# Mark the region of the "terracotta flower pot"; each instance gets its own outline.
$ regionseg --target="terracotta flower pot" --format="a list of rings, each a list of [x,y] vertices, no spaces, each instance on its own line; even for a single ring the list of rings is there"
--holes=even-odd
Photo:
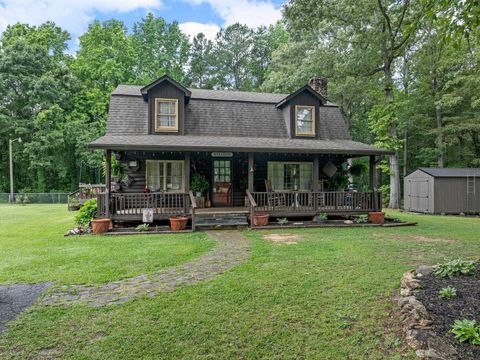
[[[181,230],[185,230],[187,224],[188,218],[183,216],[174,216],[176,217],[171,217],[169,218],[171,231],[172,230],[176,231]]]
[[[269,215],[268,213],[255,213],[253,217],[253,225],[256,226],[264,226],[268,225]]]
[[[91,222],[93,234],[102,234],[107,232],[111,227],[111,219],[106,218],[102,218],[100,219],[95,219]]]
[[[383,224],[385,219],[385,213],[383,212],[371,212],[368,214],[368,218],[371,223],[379,224]]]

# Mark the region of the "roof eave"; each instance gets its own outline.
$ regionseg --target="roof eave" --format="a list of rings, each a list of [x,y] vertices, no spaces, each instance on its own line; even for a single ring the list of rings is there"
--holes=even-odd
[[[340,155],[357,156],[367,156],[371,155],[380,156],[393,154],[395,152],[383,149],[362,150],[342,149],[317,149],[295,148],[270,148],[248,147],[243,147],[209,146],[196,146],[174,145],[151,145],[129,144],[103,144],[93,142],[88,145],[89,148],[94,149],[105,149],[121,151],[127,150],[148,151],[220,151],[243,152],[281,153],[300,153]]]

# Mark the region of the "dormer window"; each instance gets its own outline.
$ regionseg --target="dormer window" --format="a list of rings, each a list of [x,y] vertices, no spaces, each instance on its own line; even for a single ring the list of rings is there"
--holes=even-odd
[[[178,99],[162,99],[155,99],[155,132],[178,132]]]
[[[311,106],[295,105],[295,134],[298,135],[311,136],[315,136],[315,106]]]

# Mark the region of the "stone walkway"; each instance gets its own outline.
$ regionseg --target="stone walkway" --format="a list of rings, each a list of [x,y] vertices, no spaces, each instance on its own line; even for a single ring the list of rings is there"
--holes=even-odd
[[[167,292],[172,291],[182,286],[195,284],[204,281],[210,280],[247,260],[251,253],[251,242],[240,232],[235,230],[229,231],[222,230],[206,232],[216,243],[214,248],[200,257],[188,263],[163,270],[151,275],[142,275],[97,286],[74,285],[58,287],[39,302],[44,305],[65,305],[72,302],[86,304],[97,307],[123,303],[139,295],[154,296],[160,292]]]

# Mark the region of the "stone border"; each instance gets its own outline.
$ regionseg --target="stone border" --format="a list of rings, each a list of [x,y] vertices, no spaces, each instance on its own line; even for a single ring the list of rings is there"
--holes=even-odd
[[[417,359],[429,359],[448,360],[455,359],[457,355],[457,351],[450,345],[445,342],[442,337],[435,333],[432,328],[433,320],[423,303],[415,296],[422,289],[421,282],[421,278],[430,274],[435,270],[432,266],[421,266],[414,270],[404,273],[401,280],[401,286],[400,295],[395,299],[401,309],[403,328],[406,340],[409,346],[415,350]]]

